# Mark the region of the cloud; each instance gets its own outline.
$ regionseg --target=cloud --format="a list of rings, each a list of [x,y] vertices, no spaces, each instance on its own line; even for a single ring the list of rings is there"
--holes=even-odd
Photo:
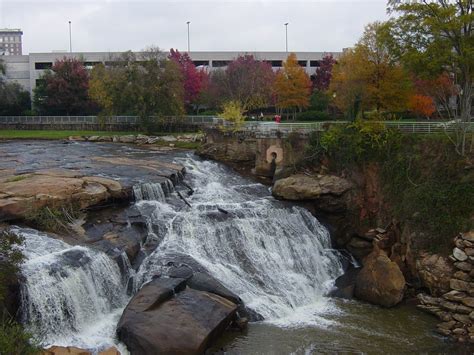
[[[106,51],[139,50],[151,45],[156,45],[163,49],[176,48],[187,49],[187,32],[186,21],[190,21],[191,50],[218,50],[281,51],[285,50],[285,34],[284,23],[288,22],[289,49],[293,51],[338,51],[355,43],[362,33],[365,23],[386,19],[384,0],[371,1],[363,0],[294,0],[290,1],[268,0],[215,1],[193,0],[155,0],[84,0],[80,1],[0,0],[0,27],[22,28],[24,35],[23,53],[69,49],[68,20],[72,21],[73,51]]]

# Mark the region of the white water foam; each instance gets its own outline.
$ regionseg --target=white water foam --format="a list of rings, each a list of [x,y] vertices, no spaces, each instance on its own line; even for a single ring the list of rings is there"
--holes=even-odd
[[[263,185],[251,183],[211,162],[201,162],[191,159],[179,162],[185,165],[196,193],[189,198],[192,207],[170,205],[160,202],[144,203],[155,207],[150,220],[160,232],[163,242],[142,264],[137,274],[138,284],[147,281],[164,266],[161,261],[165,255],[175,253],[190,255],[226,286],[241,297],[246,305],[264,316],[267,321],[283,326],[308,325],[328,326],[332,321],[318,315],[338,311],[329,299],[322,297],[331,287],[335,278],[344,273],[337,252],[331,249],[328,231],[307,211],[301,208],[287,206],[273,199]],[[218,211],[218,207],[228,213]]]
[[[23,321],[45,348],[52,345],[75,346],[97,351],[113,346],[126,350],[115,338],[115,327],[128,299],[125,292],[121,273],[116,263],[104,253],[80,246],[73,246],[32,229],[13,227],[12,232],[25,238],[22,247],[26,260],[20,268],[25,279],[21,291],[21,312]]]

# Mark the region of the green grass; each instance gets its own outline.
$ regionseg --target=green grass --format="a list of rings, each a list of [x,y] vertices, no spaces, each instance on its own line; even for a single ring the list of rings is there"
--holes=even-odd
[[[66,139],[70,136],[116,136],[131,135],[144,134],[143,132],[129,131],[90,131],[68,130],[63,131],[61,130],[0,130],[0,139],[43,139],[47,140]],[[187,134],[192,134],[194,133],[176,132],[159,132],[152,134],[157,136],[168,135],[177,136]]]
[[[137,134],[140,132],[127,132],[105,131],[80,131],[72,130],[68,131],[52,130],[0,130],[0,139],[47,139],[51,140],[58,139],[65,139],[71,136],[103,136],[124,135]]]

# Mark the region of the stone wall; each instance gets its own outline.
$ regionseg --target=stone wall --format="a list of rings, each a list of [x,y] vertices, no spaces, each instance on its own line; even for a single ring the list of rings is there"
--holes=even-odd
[[[419,293],[418,298],[422,304],[417,307],[423,310],[433,314],[439,318],[442,322],[437,325],[438,332],[442,334],[451,336],[460,342],[465,342],[474,343],[474,231],[458,235],[454,240],[455,246],[449,259],[456,270],[449,281],[449,291],[445,293],[440,297],[434,297]]]

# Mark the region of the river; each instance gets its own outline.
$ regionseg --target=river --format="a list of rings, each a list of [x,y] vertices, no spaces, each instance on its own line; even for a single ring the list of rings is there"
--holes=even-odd
[[[268,187],[245,178],[217,163],[201,160],[189,154],[178,154],[174,161],[187,167],[185,181],[195,192],[188,196],[186,187],[178,186],[191,208],[178,196],[171,186],[145,185],[135,186],[136,205],[148,222],[149,236],[143,248],[156,247],[142,262],[136,270],[128,269],[129,279],[122,276],[117,265],[103,253],[80,246],[70,246],[43,233],[19,227],[15,231],[25,237],[24,249],[27,259],[22,268],[26,281],[22,289],[22,319],[44,345],[72,345],[97,351],[115,344],[125,354],[125,347],[115,339],[115,327],[122,311],[131,296],[125,290],[136,289],[167,265],[168,255],[185,254],[194,259],[227,287],[241,297],[247,306],[264,317],[263,321],[251,323],[246,333],[228,332],[212,349],[213,353],[224,351],[230,354],[273,354],[350,353],[404,353],[411,352],[438,353],[453,352],[453,345],[433,333],[437,319],[406,305],[387,310],[352,300],[348,301],[325,297],[335,279],[343,273],[344,256],[331,247],[329,232],[307,210],[273,199]]]

